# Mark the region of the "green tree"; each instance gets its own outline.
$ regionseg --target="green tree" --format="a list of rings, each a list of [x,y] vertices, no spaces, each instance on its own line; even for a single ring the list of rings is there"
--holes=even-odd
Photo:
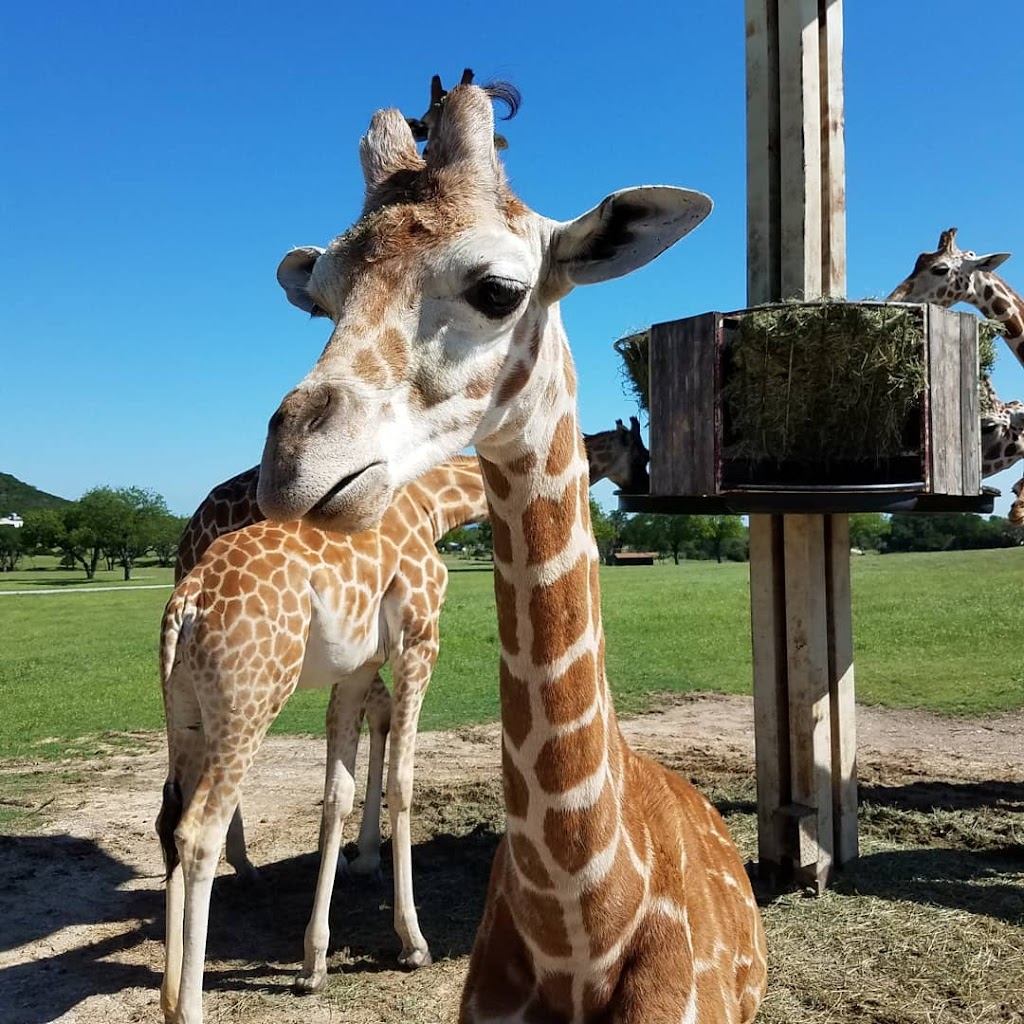
[[[854,513],[849,516],[850,528],[850,545],[863,551],[881,551],[889,535],[890,529],[890,522],[882,513]]]
[[[14,570],[24,551],[24,544],[21,535],[24,527],[19,528],[12,526],[2,526],[0,530],[0,572],[10,571]]]
[[[158,516],[153,524],[151,547],[162,567],[168,567],[172,565],[176,557],[180,539],[189,521],[189,517],[180,517],[167,514]]]
[[[493,535],[491,523],[488,520],[480,523],[474,532],[472,544],[475,553],[487,558],[493,557]]]
[[[95,511],[88,507],[83,507],[81,502],[76,502],[59,510],[62,526],[54,546],[58,548],[63,556],[63,563],[72,566],[79,564],[83,567],[87,579],[93,579],[102,553],[103,547]]]
[[[670,553],[675,564],[679,564],[681,554],[685,552],[696,553],[702,542],[709,536],[709,529],[705,521],[705,517],[693,515],[659,515],[654,518],[654,533],[652,538],[655,542],[659,552]]]
[[[602,509],[595,499],[590,498],[590,504],[591,524],[601,560],[610,564],[618,541],[618,529],[616,525]]]
[[[170,516],[163,497],[151,491],[137,487],[118,488],[98,487],[90,490],[78,502],[84,524],[98,541],[99,548],[114,559],[122,567],[125,581],[130,580],[133,564],[152,547],[158,532],[158,525],[162,517]]]
[[[706,544],[706,549],[720,564],[733,543],[744,537],[747,531],[739,515],[723,515],[708,516],[703,527],[703,538]]]
[[[26,551],[33,553],[51,552],[61,548],[66,529],[62,510],[46,508],[27,511],[24,516],[24,524],[21,529],[23,545]]]

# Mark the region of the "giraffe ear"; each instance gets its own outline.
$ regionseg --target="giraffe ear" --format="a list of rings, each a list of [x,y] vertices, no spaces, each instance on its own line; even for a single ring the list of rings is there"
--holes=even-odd
[[[969,266],[970,271],[979,270],[985,272],[989,272],[993,271],[1008,259],[1010,258],[1011,254],[1007,252],[1001,253],[994,253],[971,257],[965,257],[963,263]]]
[[[554,265],[566,274],[570,284],[590,284],[622,276],[648,263],[700,224],[711,211],[713,203],[709,197],[700,192],[667,186],[642,186],[613,193],[604,199],[598,206],[572,221],[554,226],[552,250]]]
[[[308,313],[314,314],[316,308],[306,289],[315,263],[325,250],[314,246],[297,247],[288,252],[279,265],[277,272],[277,280],[284,290],[289,301],[294,305]]]

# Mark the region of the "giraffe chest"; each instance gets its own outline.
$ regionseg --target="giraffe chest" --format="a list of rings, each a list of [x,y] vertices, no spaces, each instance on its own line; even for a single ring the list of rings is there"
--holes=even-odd
[[[302,667],[297,686],[301,688],[320,688],[332,686],[342,678],[354,674],[367,665],[378,666],[386,659],[386,626],[380,611],[380,604],[370,594],[351,588],[328,591],[312,587],[311,592],[310,624]]]

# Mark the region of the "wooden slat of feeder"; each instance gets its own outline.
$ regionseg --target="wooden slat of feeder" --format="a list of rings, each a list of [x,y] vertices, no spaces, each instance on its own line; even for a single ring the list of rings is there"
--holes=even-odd
[[[962,391],[961,406],[961,451],[964,488],[962,493],[977,493],[981,486],[980,396],[972,368],[979,364],[979,349],[978,322],[973,318],[960,316],[961,382]]]
[[[653,494],[712,494],[717,492],[715,354],[715,339],[721,317],[716,312],[653,326],[649,345],[651,437],[659,440],[651,446],[651,485]]]
[[[931,463],[930,490],[945,494],[958,494],[963,492],[963,465],[960,449],[962,424],[960,412],[961,400],[961,363],[960,326],[956,319],[945,316],[929,305],[927,313],[929,343],[928,348],[928,370],[930,381],[929,427],[931,435]]]

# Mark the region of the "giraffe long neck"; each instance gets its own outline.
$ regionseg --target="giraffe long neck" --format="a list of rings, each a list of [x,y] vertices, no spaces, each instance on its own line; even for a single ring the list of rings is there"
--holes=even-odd
[[[1020,363],[1024,367],[1024,299],[1006,282],[993,272],[975,271],[971,278],[970,291],[965,300],[972,304],[984,315],[1004,325],[1003,337]]]
[[[407,487],[408,497],[420,508],[420,513],[430,522],[432,538],[435,543],[454,528],[486,520],[489,512],[483,481],[478,461],[475,457],[457,457],[448,463],[427,472],[417,481]]]
[[[579,918],[585,912],[576,897],[583,886],[602,876],[602,853],[616,850],[613,841],[620,822],[616,809],[622,773],[623,748],[605,678],[597,551],[591,530],[587,462],[578,427],[572,363],[556,318],[548,325],[534,377],[542,377],[544,399],[515,443],[478,446],[491,512],[499,635],[501,646],[500,684],[504,783],[511,863],[522,885],[538,900],[551,899],[536,892],[553,892],[562,907],[563,934],[531,937],[542,948],[563,958],[590,954]],[[530,913],[525,913],[520,924],[529,930]]]

